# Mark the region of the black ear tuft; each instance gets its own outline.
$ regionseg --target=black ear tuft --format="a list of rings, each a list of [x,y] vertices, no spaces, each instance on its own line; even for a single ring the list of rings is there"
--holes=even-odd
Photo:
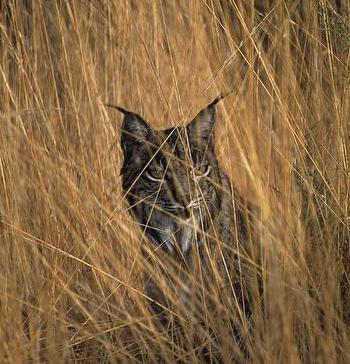
[[[126,115],[127,114],[131,113],[127,110],[121,107],[111,104],[105,104],[103,105],[109,108],[115,109],[121,112]]]
[[[211,104],[208,105],[208,107],[213,107],[225,97],[226,95],[221,94],[219,95],[213,100]]]
[[[209,141],[213,141],[214,135],[213,131],[216,119],[216,104],[225,97],[221,94],[216,98],[206,107],[200,111],[197,115],[187,126],[187,130],[190,140],[194,142],[202,142],[208,143]]]

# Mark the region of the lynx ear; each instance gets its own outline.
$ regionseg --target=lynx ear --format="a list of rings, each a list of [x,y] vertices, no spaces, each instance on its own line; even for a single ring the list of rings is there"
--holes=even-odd
[[[120,107],[108,104],[104,106],[116,109],[121,112],[125,115],[122,123],[121,130],[122,128],[121,144],[125,155],[132,152],[133,148],[137,148],[144,142],[149,139],[153,132],[153,130],[149,124],[139,115]]]
[[[199,113],[186,127],[190,141],[199,143],[203,143],[207,144],[214,141],[214,127],[216,119],[216,104],[225,96],[219,95],[215,100],[206,107],[199,112]]]

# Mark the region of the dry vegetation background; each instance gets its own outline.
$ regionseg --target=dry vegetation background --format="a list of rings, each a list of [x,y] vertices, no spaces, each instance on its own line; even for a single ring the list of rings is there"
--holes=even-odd
[[[223,1],[200,0],[188,1],[7,1],[0,6],[0,363],[89,363],[198,362],[201,347],[210,345],[209,355],[214,363],[220,351],[224,362],[243,361],[239,346],[226,334],[222,320],[228,319],[226,307],[217,307],[218,317],[210,310],[204,311],[202,327],[184,319],[186,338],[181,345],[155,326],[143,289],[142,270],[150,269],[140,253],[141,233],[130,217],[123,197],[119,172],[122,157],[119,142],[122,116],[103,107],[104,102],[116,103],[144,115],[158,129],[187,121],[221,92],[233,91],[218,107],[217,151],[222,165],[242,194],[262,208],[261,256],[264,285],[263,305],[258,301],[250,327],[247,348],[251,362],[258,363],[350,363],[349,245],[350,59],[349,4],[348,0],[292,1]],[[202,330],[203,343],[190,339]]]

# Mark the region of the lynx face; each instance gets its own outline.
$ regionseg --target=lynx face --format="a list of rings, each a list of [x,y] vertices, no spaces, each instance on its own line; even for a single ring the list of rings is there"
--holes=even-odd
[[[129,202],[133,215],[141,224],[150,240],[173,255],[186,256],[195,242],[200,242],[204,232],[209,228],[212,219],[221,203],[220,199],[222,195],[216,188],[222,177],[214,151],[214,139],[215,109],[217,103],[223,97],[219,97],[204,109],[186,126],[156,131],[140,115],[118,108],[125,116],[122,126],[121,144],[124,154],[124,161],[121,171],[123,182],[123,188]]]

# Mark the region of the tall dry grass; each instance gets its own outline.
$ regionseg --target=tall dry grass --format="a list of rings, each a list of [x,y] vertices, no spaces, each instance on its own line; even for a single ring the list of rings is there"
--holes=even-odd
[[[6,0],[0,4],[0,209],[1,216],[0,235],[0,363],[78,363],[199,362],[202,348],[206,346],[208,362],[217,360],[219,352],[224,362],[247,361],[258,363],[350,363],[349,227],[350,63],[349,1],[282,1],[44,1]],[[233,91],[218,108],[217,151],[222,166],[245,197],[261,207],[261,236],[257,248],[262,258],[263,297],[254,304],[253,320],[241,323],[242,327],[249,325],[247,344],[248,359],[244,359],[241,346],[226,331],[230,312],[224,301],[216,300],[216,310],[203,309],[201,326],[183,318],[182,339],[163,331],[155,325],[143,287],[143,271],[151,269],[141,253],[142,233],[130,216],[121,188],[119,172],[122,157],[119,145],[121,115],[105,110],[103,102],[112,102],[141,113],[158,129],[188,121],[221,91]]]

